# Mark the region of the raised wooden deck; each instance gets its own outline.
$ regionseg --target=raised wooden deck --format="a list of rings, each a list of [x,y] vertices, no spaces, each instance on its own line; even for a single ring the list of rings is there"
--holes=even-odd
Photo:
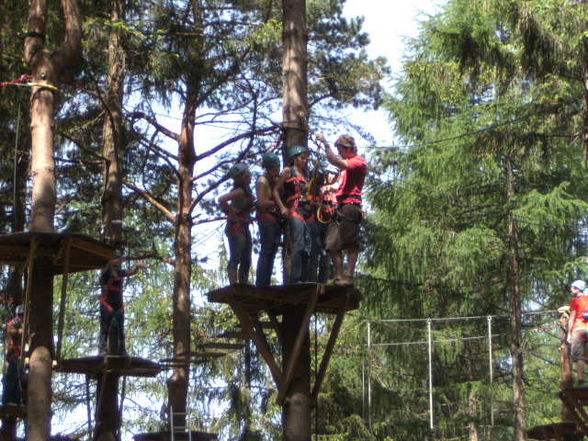
[[[563,439],[564,436],[569,435],[582,435],[584,434],[576,423],[572,422],[561,422],[552,424],[536,426],[528,430],[527,434],[529,438],[539,440],[558,440]]]
[[[193,431],[189,432],[184,432],[174,433],[173,436],[174,441],[205,441],[216,440],[217,436],[216,434],[197,431]],[[171,441],[171,433],[168,431],[142,433],[133,436],[134,441]]]
[[[362,296],[360,292],[353,287],[344,287],[313,283],[297,284],[262,287],[240,284],[229,286],[209,292],[208,297],[210,302],[229,304],[239,320],[243,332],[254,341],[261,355],[267,363],[279,391],[277,399],[278,403],[283,404],[294,375],[294,371],[302,352],[304,339],[308,334],[308,328],[312,314],[317,312],[336,315],[311,393],[313,398],[317,396],[326,373],[327,367],[346,312],[357,309]],[[294,309],[303,313],[290,354],[282,355],[288,359],[287,367],[281,368],[263,329],[272,329],[278,334],[278,341],[283,339],[283,329],[279,317]],[[267,314],[269,321],[261,322],[261,313]]]
[[[32,257],[53,257],[53,265],[47,269],[55,274],[72,273],[101,268],[114,256],[114,249],[108,245],[104,243],[85,235],[69,233],[53,233],[24,232],[0,235],[0,262],[11,264],[24,264]]]
[[[27,410],[26,405],[2,405],[0,408],[0,419],[4,418],[11,417],[22,419],[26,418]]]
[[[208,292],[208,301],[219,303],[229,303],[236,300],[247,313],[256,313],[264,311],[269,311],[279,314],[286,308],[297,305],[306,307],[317,290],[318,283],[302,283],[304,284],[281,285],[262,287],[240,284],[232,285]],[[335,314],[357,309],[361,298],[361,293],[353,287],[342,287],[327,285],[321,285],[322,289],[317,299],[315,310],[317,312]]]
[[[159,364],[148,360],[136,357],[110,356],[92,356],[88,357],[76,358],[63,360],[56,366],[55,370],[59,372],[85,374],[96,377],[107,372],[117,373],[123,376],[150,377],[155,377],[162,369]]]

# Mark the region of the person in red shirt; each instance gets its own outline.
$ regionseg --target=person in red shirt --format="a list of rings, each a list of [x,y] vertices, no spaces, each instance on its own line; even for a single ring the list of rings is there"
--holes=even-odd
[[[577,386],[583,386],[585,381],[585,366],[588,359],[588,295],[586,283],[581,280],[576,280],[571,285],[570,290],[573,296],[570,305],[570,310],[569,327],[567,339],[571,346],[572,359],[576,363],[577,381]]]
[[[337,203],[337,212],[335,221],[330,224],[327,232],[326,247],[333,261],[335,284],[342,286],[349,286],[353,284],[353,279],[360,248],[360,225],[363,219],[362,204],[363,185],[368,171],[366,160],[357,154],[357,148],[354,138],[350,135],[341,135],[335,143],[339,155],[333,152],[325,138],[322,134],[317,134],[317,139],[322,142],[326,152],[327,160],[341,171],[339,185],[336,195]],[[347,251],[347,272],[344,274],[343,263],[343,250]]]

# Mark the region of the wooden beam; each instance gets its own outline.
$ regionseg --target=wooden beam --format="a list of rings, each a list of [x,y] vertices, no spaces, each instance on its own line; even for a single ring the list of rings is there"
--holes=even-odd
[[[25,291],[25,298],[23,299],[24,309],[24,315],[23,332],[21,336],[21,355],[20,353],[21,362],[23,362],[25,357],[25,353],[27,350],[28,343],[27,341],[29,328],[30,314],[30,299],[32,288],[34,263],[39,243],[37,238],[33,236],[30,243],[30,251],[26,263],[27,273],[27,277]]]
[[[278,404],[282,405],[293,377],[296,365],[298,364],[304,340],[308,332],[308,326],[312,313],[314,310],[320,293],[324,288],[322,284],[317,284],[316,289],[311,295],[304,314],[292,351],[288,358],[288,363],[285,371],[283,383],[280,386],[277,400]]]
[[[14,256],[21,256],[25,259],[29,253],[30,246],[24,245],[0,245],[0,255],[13,257]]]
[[[63,252],[65,261],[63,269],[62,280],[61,295],[59,308],[58,327],[57,345],[56,352],[56,358],[59,362],[61,358],[61,354],[63,335],[65,320],[65,313],[67,294],[68,277],[71,253],[70,254],[72,241],[71,237],[67,237],[63,243],[64,252]],[[62,253],[60,250],[60,256]]]
[[[321,362],[317,377],[312,392],[312,400],[315,400],[319,392],[326,373],[329,362],[338,336],[342,325],[345,314],[344,307],[337,316],[333,325]]]
[[[256,344],[260,353],[267,363],[274,379],[278,387],[282,380],[282,373],[273,356],[265,338],[262,338],[263,333],[261,329],[258,330],[262,335],[260,336],[255,330],[250,316],[244,312],[239,303],[233,298],[227,297],[227,301],[237,316],[244,331],[247,332]]]
[[[578,412],[575,403],[575,401],[570,398],[564,391],[560,391],[558,395],[564,404],[568,409],[573,418],[580,425],[586,430],[586,426],[581,416]]]
[[[114,256],[114,250],[110,247],[105,244],[97,243],[93,241],[85,240],[75,237],[71,237],[72,241],[72,247],[79,249],[104,258],[108,260],[112,259]]]

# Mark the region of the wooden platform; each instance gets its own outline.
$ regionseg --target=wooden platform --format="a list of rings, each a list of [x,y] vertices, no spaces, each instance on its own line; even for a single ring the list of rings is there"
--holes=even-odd
[[[72,273],[101,268],[114,256],[114,249],[108,245],[85,235],[69,233],[39,233],[25,232],[4,235],[0,235],[0,262],[11,264],[25,264],[32,254],[36,257],[53,257],[53,266],[46,269],[54,274],[62,274],[67,267],[67,273]]]
[[[552,424],[536,426],[528,430],[527,434],[529,438],[539,440],[557,440],[562,439],[563,436],[568,435],[573,435],[575,434],[580,435],[584,434],[576,423],[572,422],[561,422]]]
[[[203,441],[216,440],[217,436],[216,434],[197,431],[190,431],[192,432],[174,433],[174,441]],[[153,432],[138,434],[133,436],[134,441],[171,441],[171,435],[169,431],[162,431],[158,432]]]
[[[123,376],[150,377],[155,377],[162,369],[159,364],[148,360],[136,357],[110,356],[94,356],[90,357],[86,357],[62,360],[55,368],[57,372],[87,374],[91,376],[99,376],[109,371],[114,373],[118,373]]]
[[[263,311],[271,311],[278,314],[285,308],[295,305],[306,306],[317,289],[317,283],[302,283],[304,284],[281,285],[262,287],[240,284],[233,285],[208,292],[208,301],[219,303],[229,303],[236,300],[249,313],[257,313]],[[337,314],[342,311],[346,312],[358,308],[361,297],[360,291],[352,287],[342,287],[327,285],[323,285],[324,289],[318,298],[316,303],[315,312]]]
[[[277,403],[283,404],[295,374],[295,369],[302,354],[305,339],[308,334],[308,328],[312,314],[316,312],[336,315],[335,316],[311,394],[313,400],[318,394],[346,312],[359,308],[361,293],[353,287],[343,287],[312,283],[299,284],[262,287],[242,284],[228,286],[208,293],[208,301],[228,304],[239,320],[243,332],[254,341],[261,355],[267,364],[278,389]],[[266,335],[265,330],[269,329],[277,334],[278,341],[282,340],[284,331],[278,316],[284,316],[287,312],[295,310],[302,312],[300,327],[297,331],[294,342],[287,355],[281,354],[289,361],[285,367],[280,367],[277,357],[273,354],[269,339],[272,335]],[[268,316],[269,322],[261,322],[262,313]]]
[[[0,419],[9,417],[13,417],[22,419],[26,418],[27,410],[26,405],[0,405]]]

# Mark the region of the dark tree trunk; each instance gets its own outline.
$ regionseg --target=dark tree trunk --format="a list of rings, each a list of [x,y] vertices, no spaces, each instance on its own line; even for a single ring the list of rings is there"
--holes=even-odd
[[[294,370],[294,376],[285,397],[282,412],[282,417],[284,436],[284,441],[309,441],[311,437],[311,408],[310,385],[310,339],[307,333],[303,343],[298,364]],[[293,307],[283,314],[282,330],[283,334],[283,372],[285,372],[288,361],[304,316],[304,307]]]
[[[511,311],[510,315],[511,329],[511,353],[513,365],[513,396],[515,441],[526,441],[526,424],[525,393],[523,379],[524,366],[523,362],[522,341],[522,301],[520,275],[519,236],[517,222],[511,207],[508,214],[507,237],[508,256],[507,269],[507,284],[510,296]],[[512,158],[508,157],[506,161],[507,185],[507,203],[511,204],[516,194],[515,179]]]
[[[283,114],[285,134],[285,145],[289,147],[293,145],[307,145],[307,122],[308,114],[307,91],[307,34],[305,17],[306,13],[305,0],[282,0],[284,25],[283,38],[284,51],[283,56]],[[307,333],[303,346],[299,362],[294,371],[294,377],[285,397],[282,414],[284,437],[285,441],[308,441],[311,437],[310,361],[310,341]],[[283,315],[283,363],[284,371],[303,320],[304,307],[287,309]]]
[[[24,41],[24,57],[30,68],[35,82],[47,86],[36,86],[32,88],[31,108],[32,177],[33,181],[32,199],[31,230],[37,232],[52,232],[54,227],[54,218],[56,198],[53,149],[54,129],[54,116],[56,104],[54,89],[65,69],[75,66],[81,52],[81,12],[77,0],[62,0],[61,4],[65,23],[65,35],[61,46],[55,50],[45,49],[45,35],[48,12],[48,0],[31,0],[28,21],[28,32]],[[27,305],[29,309],[30,361],[28,383],[28,421],[26,433],[27,441],[46,441],[50,438],[51,416],[51,373],[53,353],[52,322],[53,298],[53,275],[46,269],[51,266],[51,261],[46,258],[39,258],[34,261],[34,270],[30,276],[32,280],[31,296]]]
[[[283,39],[284,52],[283,57],[283,116],[285,132],[285,144],[289,147],[293,145],[307,145],[307,123],[308,113],[307,90],[307,33],[305,17],[306,13],[305,0],[283,0],[283,18],[284,22]]]
[[[104,99],[105,113],[103,128],[103,155],[106,159],[104,170],[104,191],[102,203],[102,216],[105,240],[117,248],[122,244],[122,165],[120,160],[124,146],[122,111],[125,59],[121,32],[115,23],[125,19],[125,0],[113,0],[110,13],[110,21],[113,25],[109,41],[108,55],[109,59],[108,86]],[[98,378],[95,439],[99,441],[109,441],[119,439],[121,416],[118,400],[120,375],[112,373]]]
[[[187,86],[187,95],[182,122],[181,134],[178,145],[179,168],[178,173],[178,201],[175,236],[175,259],[173,305],[173,335],[174,355],[176,359],[189,358],[191,344],[190,321],[191,253],[191,241],[192,219],[191,215],[192,195],[192,182],[195,163],[194,134],[194,123],[197,105],[197,91],[195,82],[190,82]],[[189,364],[176,367],[172,376],[168,381],[168,388],[170,411],[174,413],[173,418],[174,426],[185,427],[188,389],[189,385]]]
[[[121,244],[122,234],[122,166],[120,158],[124,149],[124,130],[122,112],[123,89],[124,85],[125,54],[122,44],[122,35],[118,27],[113,26],[109,42],[109,64],[108,87],[104,101],[106,112],[103,127],[103,155],[106,160],[104,168],[103,218],[104,234],[107,241],[116,247]],[[113,0],[110,19],[112,24],[125,19],[125,0]]]

